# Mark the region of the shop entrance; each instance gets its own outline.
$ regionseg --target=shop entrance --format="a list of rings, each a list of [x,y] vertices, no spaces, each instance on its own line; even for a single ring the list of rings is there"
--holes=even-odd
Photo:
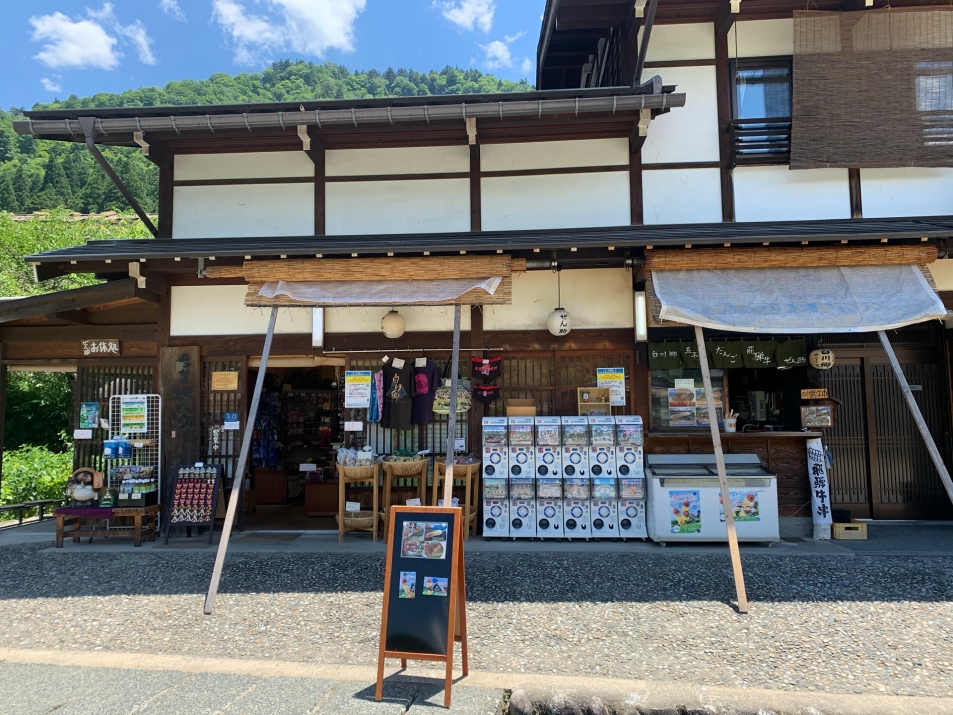
[[[840,401],[833,428],[825,430],[825,443],[835,458],[830,481],[834,507],[849,509],[853,518],[898,519],[936,519],[953,517],[953,508],[907,406],[887,357],[879,347],[835,348],[836,364],[831,370],[818,371],[821,386],[827,388],[831,397]],[[925,420],[947,465],[951,462],[951,443],[948,389],[938,350],[911,348],[896,350],[898,359]]]

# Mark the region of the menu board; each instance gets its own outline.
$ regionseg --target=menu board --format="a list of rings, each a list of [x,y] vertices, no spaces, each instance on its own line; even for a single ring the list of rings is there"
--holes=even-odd
[[[385,658],[443,660],[447,663],[445,705],[450,705],[450,681],[454,641],[466,639],[465,594],[460,508],[405,506],[393,506],[390,513],[388,547],[386,561],[376,699],[381,700],[383,667]],[[464,659],[462,672],[467,673],[467,663]]]

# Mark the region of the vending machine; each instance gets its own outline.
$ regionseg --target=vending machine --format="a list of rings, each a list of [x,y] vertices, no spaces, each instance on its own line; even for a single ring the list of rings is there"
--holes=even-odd
[[[591,527],[591,536],[598,538],[618,538],[617,519],[618,499],[616,472],[616,426],[614,416],[589,416],[590,445],[589,452],[589,465],[591,489],[590,511]]]
[[[616,416],[616,467],[619,488],[618,513],[618,529],[620,538],[647,538],[645,518],[645,508],[646,494],[643,461],[643,426],[641,416]]]
[[[562,461],[560,427],[560,418],[556,416],[535,417],[536,435],[536,496],[537,536],[541,538],[562,538],[564,534],[563,521],[562,480]]]
[[[534,417],[508,417],[509,441],[509,502],[510,536],[514,538],[532,538],[536,536],[535,451],[535,432]]]
[[[506,417],[484,417],[482,421],[483,437],[483,458],[482,462],[483,488],[483,537],[509,537],[508,462],[508,425]]]
[[[563,501],[564,537],[569,538],[589,538],[590,496],[590,487],[588,471],[589,429],[588,419],[584,416],[565,416],[560,418],[562,431]]]

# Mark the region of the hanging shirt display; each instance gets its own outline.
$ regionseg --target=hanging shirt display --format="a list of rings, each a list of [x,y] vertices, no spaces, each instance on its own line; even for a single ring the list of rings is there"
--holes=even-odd
[[[381,422],[383,401],[383,371],[379,369],[372,377],[370,402],[368,412],[368,422],[373,423]]]
[[[414,381],[416,393],[413,399],[412,418],[412,424],[419,425],[431,424],[433,417],[433,406],[436,389],[441,385],[441,372],[439,366],[433,361],[428,358],[424,367],[414,367]]]
[[[416,393],[416,389],[414,381],[414,368],[412,363],[399,360],[395,360],[383,367],[383,412],[381,426],[387,429],[407,430],[412,428],[412,418],[413,398]]]

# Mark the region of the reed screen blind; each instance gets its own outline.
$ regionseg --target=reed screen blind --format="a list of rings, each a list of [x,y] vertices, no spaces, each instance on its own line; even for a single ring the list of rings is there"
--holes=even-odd
[[[831,167],[881,168],[913,166],[953,166],[953,7],[928,7],[850,12],[794,12],[794,35],[791,169]]]

